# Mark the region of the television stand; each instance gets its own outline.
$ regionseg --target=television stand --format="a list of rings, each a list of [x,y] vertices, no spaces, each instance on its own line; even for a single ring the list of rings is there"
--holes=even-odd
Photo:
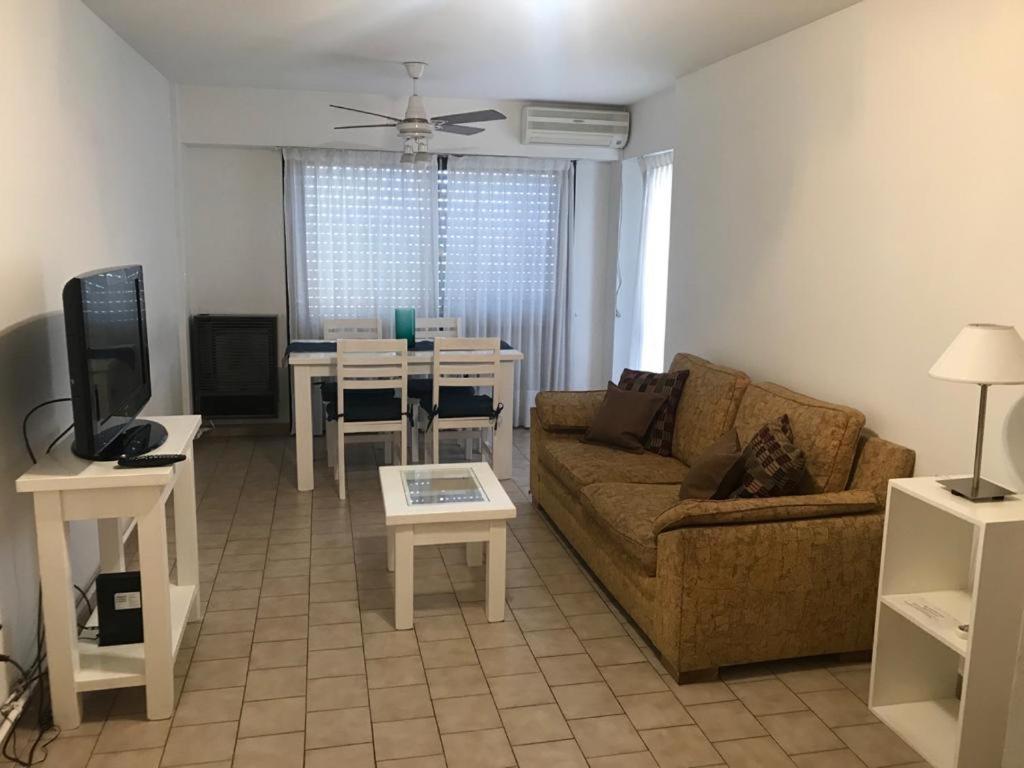
[[[94,457],[82,457],[97,461],[112,461],[124,456],[132,457],[152,451],[164,444],[168,436],[167,430],[160,422],[144,419],[133,419],[120,433],[100,454]]]
[[[67,442],[58,445],[16,481],[17,492],[33,494],[47,656],[54,722],[63,729],[77,728],[82,720],[80,693],[144,685],[148,719],[166,719],[172,715],[175,701],[174,664],[188,622],[201,621],[193,445],[201,420],[197,415],[159,417],[168,452],[186,454],[186,461],[169,466],[119,469],[115,462],[93,461],[74,456]],[[128,518],[136,520],[140,563],[144,640],[136,644],[100,646],[95,638],[79,634],[71,591],[72,580],[67,525],[69,521],[95,520],[99,527],[101,571],[107,573],[125,570],[119,519]],[[173,497],[174,540],[172,548],[176,573],[174,583],[170,579],[165,504]],[[95,611],[88,619],[87,627],[98,623]]]

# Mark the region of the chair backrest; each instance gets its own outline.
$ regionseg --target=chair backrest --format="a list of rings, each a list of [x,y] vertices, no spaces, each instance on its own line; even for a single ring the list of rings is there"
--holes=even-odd
[[[323,323],[323,338],[327,340],[350,339],[381,339],[381,324],[379,319],[337,318],[324,318]]]
[[[457,317],[422,318],[417,317],[415,321],[415,332],[417,338],[449,338],[462,336],[462,319]]]
[[[435,339],[432,366],[434,403],[439,403],[439,391],[441,387],[490,387],[495,393],[500,370],[500,340],[496,338],[440,338]]]
[[[343,391],[348,390],[399,389],[401,393],[401,409],[404,414],[407,410],[407,344],[405,340],[383,339],[339,339],[337,343],[337,375],[339,402],[343,402]]]

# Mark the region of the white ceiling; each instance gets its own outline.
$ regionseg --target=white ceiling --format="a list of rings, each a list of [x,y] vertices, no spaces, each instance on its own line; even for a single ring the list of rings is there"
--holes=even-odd
[[[86,4],[174,83],[373,93],[398,96],[409,92],[401,60],[422,60],[431,63],[420,92],[437,96],[627,104],[669,86],[677,77],[854,4],[857,0],[85,0]]]

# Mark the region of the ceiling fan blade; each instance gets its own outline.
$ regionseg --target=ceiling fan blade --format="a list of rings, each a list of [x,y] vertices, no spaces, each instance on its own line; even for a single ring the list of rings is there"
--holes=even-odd
[[[490,109],[472,112],[458,113],[440,116],[434,118],[430,121],[435,124],[471,123],[507,119],[504,114],[496,110]]]
[[[395,122],[399,122],[401,118],[396,118],[391,116],[355,108],[348,107],[334,104],[330,104],[331,107],[344,110],[387,119]]]
[[[357,125],[335,126],[334,129],[336,130],[343,129],[366,128],[394,127],[398,124],[396,123],[387,123],[385,124],[373,124]]]
[[[453,125],[445,124],[435,125],[435,129],[440,132],[446,132],[463,135],[472,135],[480,133],[484,131],[484,128],[475,127],[455,124]]]

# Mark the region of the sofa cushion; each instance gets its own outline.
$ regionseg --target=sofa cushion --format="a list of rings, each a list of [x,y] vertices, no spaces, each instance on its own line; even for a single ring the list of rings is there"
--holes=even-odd
[[[747,444],[765,423],[788,414],[795,443],[804,452],[806,460],[806,472],[799,488],[799,493],[819,493],[840,491],[847,487],[860,433],[865,421],[863,414],[854,409],[814,399],[770,383],[755,383],[747,388],[737,412],[735,423],[741,444]]]
[[[650,425],[644,437],[644,448],[664,456],[671,456],[676,414],[689,371],[684,370],[656,373],[627,369],[620,374],[619,387],[623,389],[664,394],[666,398]]]
[[[541,463],[577,495],[584,486],[599,482],[618,482],[674,484],[676,494],[687,468],[676,459],[647,452],[633,454],[601,445],[582,443],[578,436],[570,433],[551,433],[546,435],[540,447],[539,456]]]
[[[593,419],[583,439],[589,443],[605,444],[634,453],[642,453],[644,449],[644,437],[655,417],[666,401],[666,395],[662,393],[622,389],[609,381],[604,399]]]
[[[746,374],[736,370],[716,365],[693,355],[677,353],[669,370],[688,370],[689,374],[677,412],[674,430],[672,454],[688,466],[693,464],[721,435],[732,428],[740,401],[750,381]]]
[[[679,498],[705,500],[726,498],[737,488],[744,474],[743,451],[735,429],[731,429],[710,446],[708,450],[698,458],[690,468],[680,488]]]
[[[638,564],[648,576],[654,576],[656,572],[657,554],[655,522],[664,512],[679,502],[677,485],[641,485],[629,483],[602,482],[585,487],[581,495],[583,511],[589,522],[622,548],[623,552]]]
[[[803,451],[795,445],[788,415],[784,414],[777,419],[764,425],[756,433],[743,452],[743,475],[739,487],[731,494],[731,498],[764,498],[794,495],[799,488],[805,469],[806,460]]]

